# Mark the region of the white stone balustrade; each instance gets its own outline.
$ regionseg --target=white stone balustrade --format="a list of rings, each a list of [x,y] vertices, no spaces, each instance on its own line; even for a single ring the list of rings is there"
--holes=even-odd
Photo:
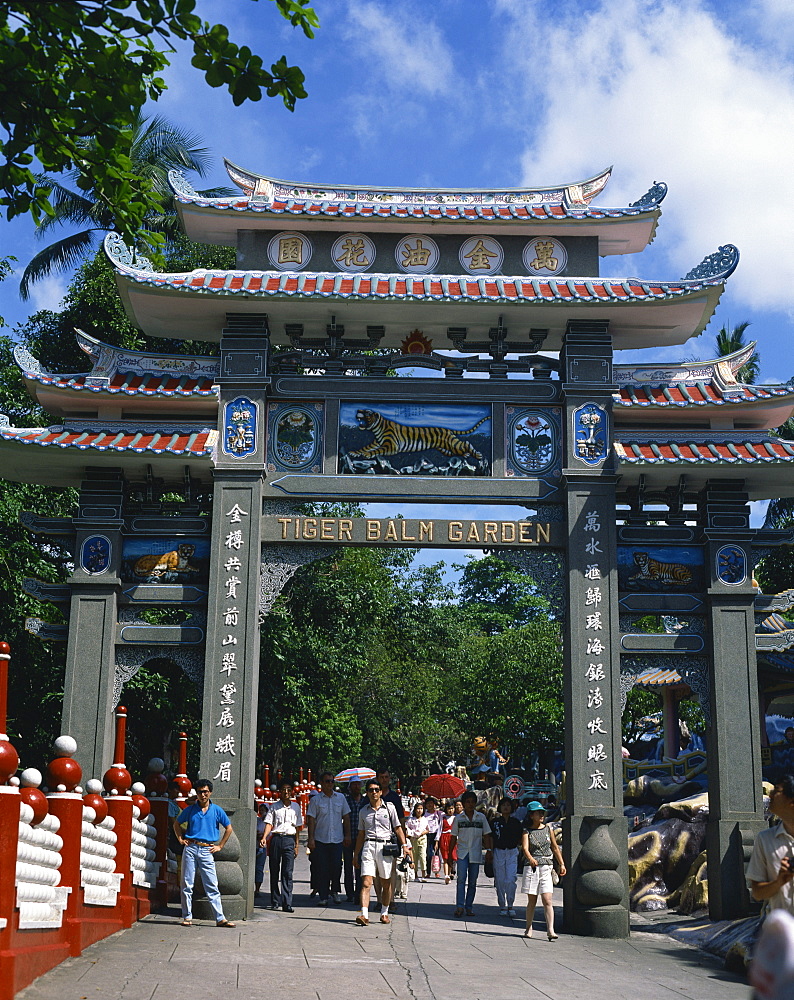
[[[21,803],[17,850],[16,879],[17,902],[20,929],[51,928],[60,928],[71,887],[59,886],[62,840],[58,833],[61,820],[50,814],[46,815],[36,827],[31,826],[34,815],[33,809],[26,803]]]
[[[140,810],[134,805],[133,810],[130,865],[133,884],[152,889],[156,886],[159,870],[159,865],[156,860],[156,829],[154,816],[150,813],[143,819],[140,818]]]
[[[81,885],[84,890],[84,902],[88,905],[115,906],[123,874],[115,872],[116,860],[116,835],[114,831],[115,821],[110,815],[98,824],[94,825],[96,814],[95,809],[84,805],[81,839],[80,865],[81,871]]]

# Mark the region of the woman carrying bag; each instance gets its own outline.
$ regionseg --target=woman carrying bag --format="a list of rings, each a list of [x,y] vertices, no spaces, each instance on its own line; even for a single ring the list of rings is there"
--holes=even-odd
[[[554,859],[556,859],[560,877],[565,875],[566,871],[560,850],[552,831],[544,822],[545,808],[539,801],[533,801],[528,804],[522,840],[522,851],[527,863],[524,869],[522,890],[527,896],[526,921],[525,937],[532,937],[532,925],[538,896],[540,894],[547,925],[547,935],[550,942],[558,939],[554,930],[553,887]]]

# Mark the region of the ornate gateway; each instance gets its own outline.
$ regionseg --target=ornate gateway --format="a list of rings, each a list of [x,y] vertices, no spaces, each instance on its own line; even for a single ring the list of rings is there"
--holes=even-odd
[[[68,639],[64,729],[76,737],[88,773],[102,773],[111,762],[111,710],[125,682],[146,659],[172,657],[205,691],[201,773],[216,780],[216,799],[233,816],[243,853],[224,866],[226,915],[246,916],[252,907],[253,788],[260,621],[297,568],[344,545],[457,545],[492,549],[545,584],[566,631],[566,923],[573,932],[608,937],[628,935],[627,850],[621,767],[621,699],[631,685],[674,676],[708,707],[710,901],[714,917],[736,917],[745,911],[742,844],[761,824],[752,547],[780,544],[785,535],[750,530],[748,502],[794,491],[794,446],[768,432],[794,410],[794,391],[788,386],[744,386],[735,379],[746,355],[694,364],[614,365],[613,351],[682,345],[705,329],[739,257],[734,246],[721,247],[679,281],[599,277],[601,256],[641,252],[654,237],[667,187],[660,183],[626,208],[596,207],[610,174],[549,188],[489,191],[334,189],[279,181],[227,164],[240,195],[205,199],[177,173],[170,178],[184,230],[191,239],[237,244],[239,268],[160,274],[112,235],[104,243],[128,314],[151,337],[203,339],[218,346],[219,357],[168,356],[118,350],[79,334],[92,370],[73,375],[46,372],[24,351],[17,355],[29,391],[60,423],[40,428],[0,427],[1,468],[8,479],[80,488],[79,511],[72,520],[26,515],[30,530],[70,537],[76,557],[73,575],[63,588],[29,580],[31,592],[69,605],[69,627],[30,622],[40,636]],[[392,502],[406,518],[308,517],[298,505],[326,500]],[[770,614],[757,636],[770,658],[792,643]],[[143,611],[166,606],[189,610],[181,624],[150,625]],[[425,520],[410,516],[415,503],[446,504],[448,517]],[[487,505],[483,520],[460,520],[461,503]],[[530,512],[524,521],[500,518],[500,505],[520,505]],[[645,631],[648,614],[665,621],[664,631]],[[746,738],[739,756],[727,744],[738,732]]]

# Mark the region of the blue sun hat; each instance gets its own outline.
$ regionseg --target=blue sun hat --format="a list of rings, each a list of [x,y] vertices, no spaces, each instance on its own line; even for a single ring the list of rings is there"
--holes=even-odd
[[[537,812],[535,811],[545,812],[546,808],[537,800],[533,800],[528,803],[526,807],[527,812]]]

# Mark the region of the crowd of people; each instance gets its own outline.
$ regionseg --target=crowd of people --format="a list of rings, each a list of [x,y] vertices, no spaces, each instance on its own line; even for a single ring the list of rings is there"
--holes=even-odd
[[[324,772],[306,810],[306,846],[310,862],[310,896],[320,906],[357,903],[356,924],[369,925],[373,890],[380,923],[389,924],[398,898],[406,898],[408,881],[437,879],[447,885],[456,880],[454,917],[472,916],[480,867],[494,880],[500,915],[513,917],[519,868],[523,868],[521,887],[527,898],[525,936],[530,937],[538,895],[543,905],[549,940],[556,940],[552,899],[554,881],[565,874],[563,859],[542,804],[537,800],[520,807],[515,799],[503,798],[491,821],[478,807],[477,792],[466,790],[459,798],[440,801],[432,796],[410,796],[405,800],[392,788],[389,770],[381,770],[365,784],[353,777],[345,794],[336,790],[333,773]],[[198,870],[219,927],[235,926],[223,914],[213,858],[233,832],[227,814],[211,801],[212,782],[203,778],[196,785],[197,801],[173,816],[173,832],[183,850],[181,889],[183,926],[191,925],[193,881]],[[293,784],[284,779],[278,788],[279,800],[260,804],[257,825],[255,872],[255,892],[262,895],[266,864],[269,860],[270,909],[293,913],[293,872],[304,822],[300,807],[292,800]]]

